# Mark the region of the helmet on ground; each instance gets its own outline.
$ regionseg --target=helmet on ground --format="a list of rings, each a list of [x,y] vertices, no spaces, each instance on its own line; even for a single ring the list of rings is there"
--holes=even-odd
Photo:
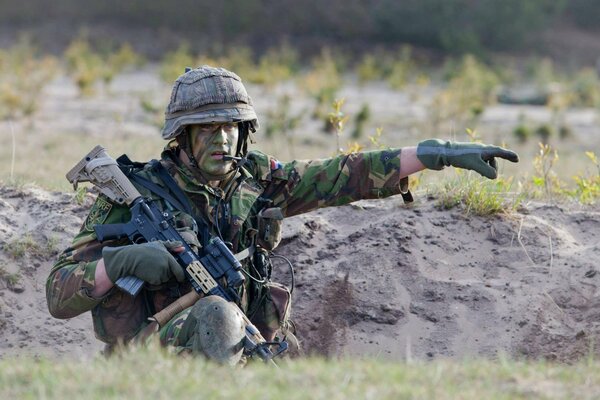
[[[196,323],[190,341],[192,352],[198,354],[203,354],[213,360],[223,364],[236,365],[240,360],[243,354],[245,335],[245,324],[240,312],[235,306],[219,296],[207,296],[197,301],[190,312],[187,323]]]
[[[196,124],[235,122],[239,123],[240,138],[237,153],[245,153],[247,148],[247,139],[250,132],[255,132],[259,125],[252,101],[238,75],[223,68],[216,68],[205,65],[198,68],[188,70],[175,81],[170,100],[165,113],[165,124],[162,130],[162,138],[168,140],[173,139],[182,133],[187,125]]]

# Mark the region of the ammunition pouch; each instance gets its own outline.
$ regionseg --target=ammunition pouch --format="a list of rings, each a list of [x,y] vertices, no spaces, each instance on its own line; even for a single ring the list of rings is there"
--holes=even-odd
[[[275,207],[271,208],[267,208],[260,211],[257,216],[257,231],[258,229],[256,240],[257,245],[269,251],[273,250],[278,246],[282,239],[281,230],[282,221],[284,217],[279,207]]]
[[[262,287],[263,297],[260,301],[250,321],[259,329],[263,336],[268,341],[273,341],[277,331],[288,328],[291,306],[291,294],[289,289],[285,286],[281,284],[273,282],[268,282]]]

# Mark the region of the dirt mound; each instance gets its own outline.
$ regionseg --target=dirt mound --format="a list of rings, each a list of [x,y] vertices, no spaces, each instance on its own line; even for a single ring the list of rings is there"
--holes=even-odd
[[[70,355],[90,358],[104,346],[94,338],[90,315],[84,315],[68,320],[53,319],[48,312],[45,295],[45,282],[51,267],[60,251],[68,246],[79,229],[92,201],[91,196],[84,198],[81,205],[76,202],[73,195],[56,192],[50,193],[34,187],[15,188],[0,187],[0,356],[23,354],[44,355]]]
[[[516,356],[541,357],[562,360],[572,360],[588,353],[599,337],[600,276],[597,265],[600,255],[600,214],[599,210],[568,210],[561,206],[530,204],[520,213],[508,216],[468,217],[459,209],[440,211],[429,200],[408,208],[403,206],[399,198],[378,201],[360,202],[356,205],[322,210],[287,220],[288,234],[278,252],[289,257],[296,266],[295,318],[306,350],[325,354],[372,355],[395,359],[444,357],[493,356],[501,352]]]
[[[283,243],[277,253],[292,259],[296,269],[293,317],[298,327],[298,334],[308,352],[329,355],[367,355],[392,359],[427,359],[435,357],[495,356],[499,352],[520,356],[572,360],[588,353],[600,336],[600,276],[597,265],[600,255],[600,210],[529,204],[521,212],[508,216],[468,217],[459,209],[440,211],[427,199],[412,207],[403,206],[397,197],[385,200],[362,202],[349,206],[322,210],[285,220]],[[49,193],[33,187],[19,188],[1,187],[0,194],[0,355],[31,354],[90,356],[101,350],[101,343],[94,339],[89,313],[70,320],[56,320],[47,313],[44,290],[45,280],[58,252],[66,247],[79,228],[92,199],[88,195],[80,205],[71,194]],[[284,265],[278,263],[276,272],[280,281],[289,282],[290,277]]]

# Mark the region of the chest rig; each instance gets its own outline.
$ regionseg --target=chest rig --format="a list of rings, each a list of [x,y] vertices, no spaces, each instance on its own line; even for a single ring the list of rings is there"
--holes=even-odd
[[[233,177],[239,181],[234,183],[232,194],[226,203],[220,197],[212,210],[212,225],[209,217],[195,211],[188,197],[160,161],[153,160],[146,164],[131,161],[125,154],[117,159],[120,167],[127,176],[136,184],[143,187],[163,201],[169,207],[192,217],[197,231],[198,246],[205,248],[212,235],[211,228],[234,252],[238,251],[234,256],[248,268],[243,272],[248,279],[247,294],[252,298],[262,292],[262,286],[269,282],[272,270],[271,252],[281,241],[281,222],[283,215],[280,209],[271,207],[271,201],[260,196],[263,190],[258,183],[246,176]],[[157,177],[165,185],[163,186],[137,173],[144,168],[149,169],[152,175]]]

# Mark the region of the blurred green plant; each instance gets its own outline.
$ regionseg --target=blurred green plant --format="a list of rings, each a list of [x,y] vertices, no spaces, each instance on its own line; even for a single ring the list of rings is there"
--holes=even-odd
[[[312,116],[315,119],[325,120],[325,131],[330,132],[328,109],[335,99],[336,95],[342,84],[342,78],[335,60],[330,49],[324,48],[319,56],[312,60],[312,68],[301,79],[300,85],[305,91],[315,102],[315,107]]]
[[[251,82],[261,84],[270,89],[280,83],[290,79],[298,73],[299,69],[299,56],[296,50],[286,43],[284,43],[278,47],[269,49],[260,59],[257,66],[253,67],[253,71],[249,71],[247,79]]]
[[[532,136],[532,132],[530,128],[526,124],[520,123],[513,129],[513,134],[517,139],[520,143],[526,143],[531,136]]]
[[[333,111],[328,114],[330,124],[334,131],[336,139],[336,153],[344,153],[344,149],[340,146],[340,138],[344,130],[346,123],[348,120],[348,116],[342,111],[342,107],[345,102],[345,98],[335,100],[332,104]]]
[[[9,272],[4,265],[0,265],[0,281],[2,281],[6,284],[9,289],[13,290],[21,285],[22,274],[19,272]]]
[[[392,89],[399,90],[405,88],[413,76],[416,75],[417,68],[412,56],[412,48],[406,44],[399,51],[398,57],[394,58],[389,67],[389,71],[386,75],[386,80]]]
[[[111,83],[115,76],[129,69],[136,68],[142,66],[145,62],[144,58],[138,53],[137,54],[129,43],[125,43],[115,52],[110,52],[105,55],[106,61],[102,78],[106,86]]]
[[[356,140],[361,138],[364,133],[364,128],[366,124],[371,117],[371,112],[368,103],[363,103],[358,113],[353,118],[354,125],[351,137]]]
[[[563,125],[559,126],[559,138],[562,140],[566,140],[572,137],[573,135],[573,133],[571,127],[568,125]]]
[[[72,41],[65,51],[64,55],[67,65],[67,71],[72,78],[83,96],[92,96],[95,92],[95,85],[102,80],[107,79],[107,69],[104,59],[100,54],[93,50],[89,42],[83,38],[79,38]]]
[[[375,134],[371,136],[368,136],[370,142],[373,149],[377,149],[381,150],[390,147],[388,146],[382,142],[381,138],[383,134],[383,128],[379,127],[377,128],[376,129]]]
[[[72,41],[65,51],[64,55],[67,66],[67,71],[74,80],[80,91],[83,96],[89,96],[94,94],[97,82],[101,82],[107,87],[117,75],[129,68],[133,68],[141,66],[144,62],[143,57],[135,52],[130,44],[125,43],[117,50],[113,52],[109,49],[102,52],[96,51],[86,38],[81,37]]]
[[[595,170],[592,174],[588,174],[587,176],[579,175],[574,176],[573,179],[576,185],[576,188],[568,191],[570,195],[577,198],[579,202],[586,204],[594,203],[596,200],[600,198],[600,162],[596,154],[591,151],[585,152],[586,157],[593,163]]]
[[[27,37],[21,37],[16,45],[6,50],[0,50],[0,119],[8,119],[29,118],[38,110],[40,102],[44,97],[42,93],[45,86],[52,81],[58,70],[56,59],[49,56],[39,56],[37,51]]]
[[[487,106],[495,102],[495,90],[499,83],[499,79],[492,69],[479,61],[473,55],[465,55],[456,67],[447,67],[449,81],[446,87],[435,96],[429,109],[430,119],[433,125],[434,131],[439,131],[442,124],[449,122],[458,125],[458,130],[470,126],[476,126],[479,118]]]
[[[544,143],[539,143],[539,150],[533,161],[534,170],[534,174],[532,177],[532,182],[534,186],[534,190],[531,194],[538,195],[545,194],[548,198],[552,199],[554,195],[561,193],[563,185],[558,177],[553,170],[553,168],[558,160],[558,152],[549,145]]]
[[[600,107],[600,79],[598,76],[598,72],[591,68],[585,68],[580,71],[577,74],[574,78],[570,87],[570,91],[572,92],[572,99],[570,103],[571,106],[588,107]]]
[[[291,159],[295,159],[295,148],[294,131],[299,125],[302,120],[304,111],[294,114],[291,113],[291,95],[285,94],[277,100],[277,107],[267,112],[267,123],[265,129],[265,136],[269,139],[273,139],[276,135],[280,135],[285,138],[289,155]]]
[[[538,88],[547,88],[549,84],[555,83],[561,80],[561,78],[555,70],[554,64],[552,60],[548,58],[532,58],[527,62],[525,70],[526,74],[525,78],[529,81],[533,81]]]
[[[551,126],[548,124],[541,124],[536,128],[535,133],[539,138],[539,139],[543,145],[548,144],[549,140],[552,135],[553,130]]]
[[[139,103],[141,108],[146,114],[148,123],[154,127],[158,128],[162,128],[164,121],[164,114],[165,106],[157,104],[155,99],[148,93],[143,93],[139,98]]]
[[[356,68],[356,73],[360,84],[364,84],[368,82],[382,79],[384,75],[381,59],[374,54],[368,53],[363,56],[360,62]]]
[[[195,67],[195,59],[191,52],[189,44],[183,43],[175,50],[166,54],[162,61],[161,61],[159,73],[162,80],[171,85],[179,76],[183,74],[186,67]]]

